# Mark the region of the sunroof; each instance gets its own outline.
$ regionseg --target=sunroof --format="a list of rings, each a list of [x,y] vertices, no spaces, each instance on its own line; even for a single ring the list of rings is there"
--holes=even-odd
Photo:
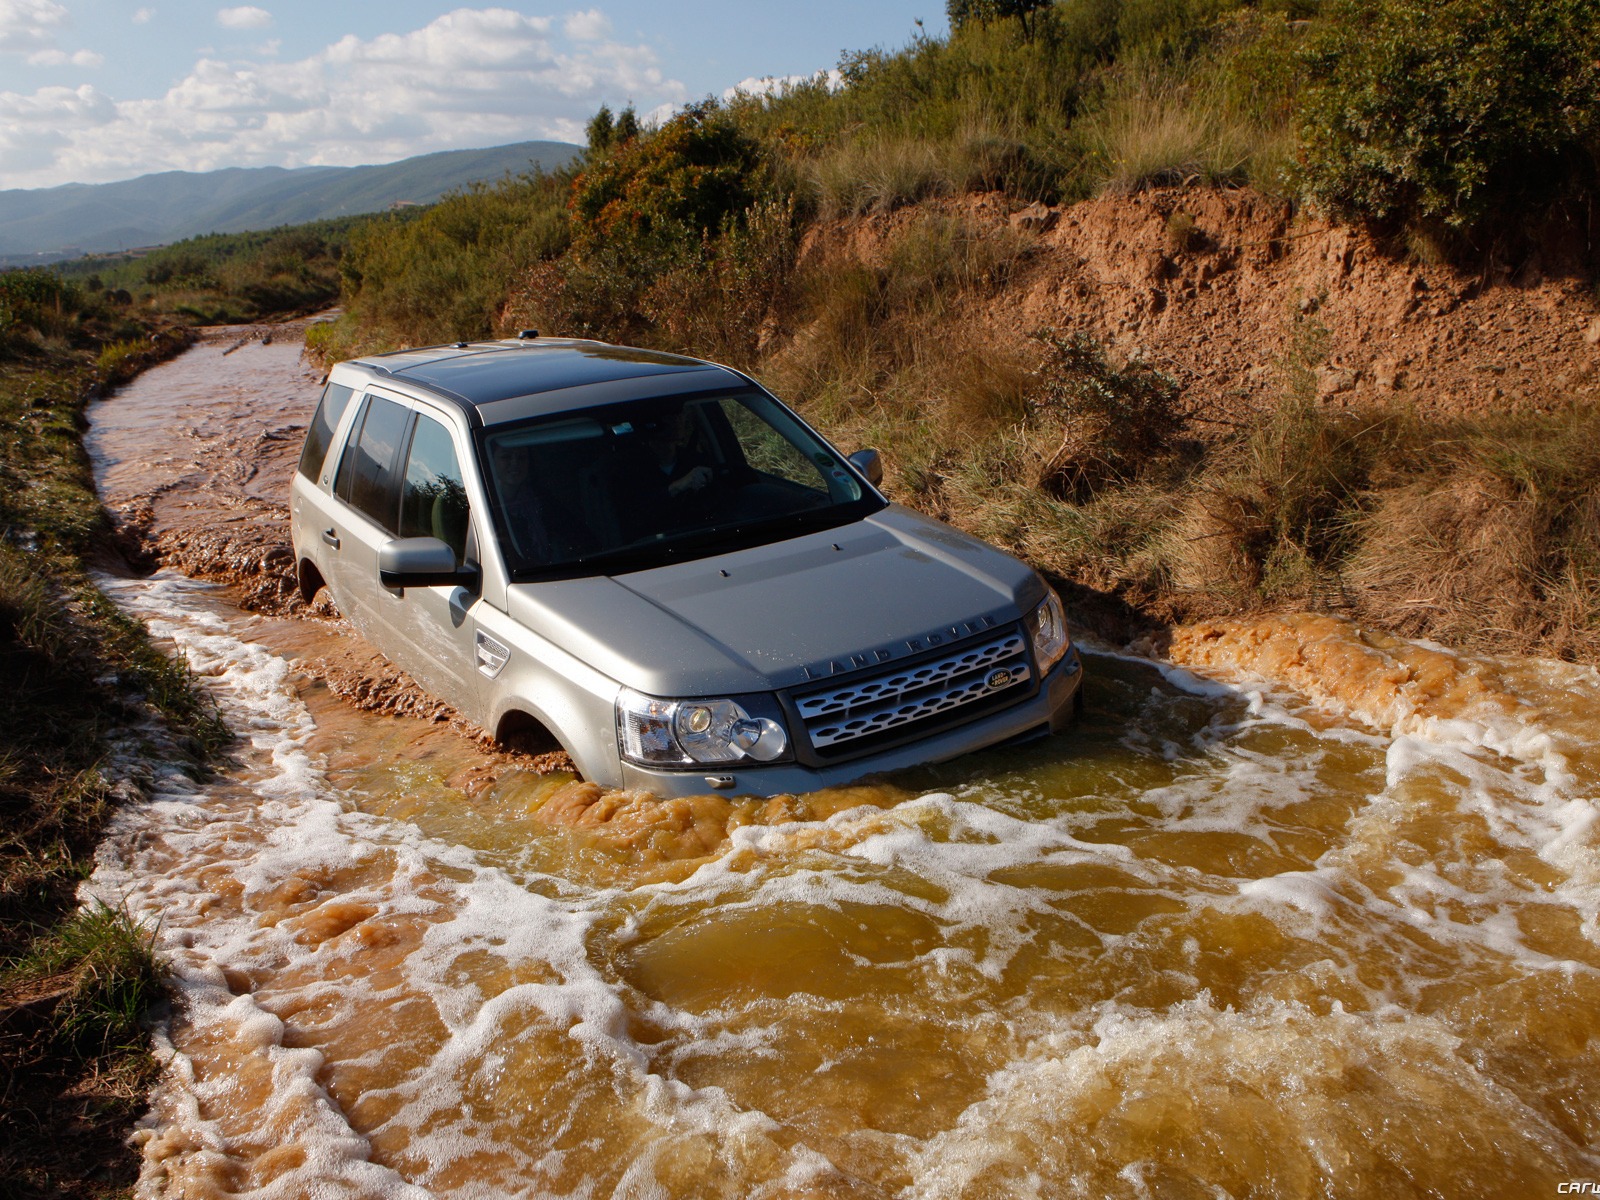
[[[706,369],[699,361],[678,356],[596,343],[555,346],[509,346],[453,355],[394,369],[395,376],[419,381],[479,404],[600,382]]]

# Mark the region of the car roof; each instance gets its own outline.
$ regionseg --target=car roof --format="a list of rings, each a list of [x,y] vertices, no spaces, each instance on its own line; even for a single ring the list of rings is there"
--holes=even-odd
[[[465,342],[363,357],[346,364],[420,388],[457,404],[485,425],[638,398],[750,386],[749,379],[731,369],[688,357],[582,339],[521,337],[499,341]]]

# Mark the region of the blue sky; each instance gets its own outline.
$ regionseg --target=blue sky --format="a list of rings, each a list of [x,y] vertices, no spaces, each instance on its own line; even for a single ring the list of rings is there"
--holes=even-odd
[[[903,47],[920,29],[937,36],[946,30],[943,0],[815,0],[773,3],[708,0],[681,4],[602,0],[577,7],[519,4],[461,7],[418,0],[261,0],[253,4],[204,4],[181,0],[0,0],[0,190],[116,180],[162,170],[209,170],[226,166],[357,165],[435,151],[545,138],[581,142],[583,124],[602,102],[659,116],[688,101],[773,78],[810,75],[834,67],[842,50]]]

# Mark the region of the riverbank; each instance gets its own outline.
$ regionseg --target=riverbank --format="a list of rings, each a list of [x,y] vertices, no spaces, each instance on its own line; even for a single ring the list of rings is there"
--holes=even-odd
[[[87,404],[107,386],[171,356],[189,342],[182,331],[150,331],[140,340],[120,338],[109,356],[92,335],[12,348],[0,360],[0,662],[0,728],[6,732],[0,754],[0,1056],[7,1085],[0,1103],[0,1188],[7,1196],[98,1197],[118,1194],[135,1176],[137,1161],[122,1143],[159,1068],[150,1051],[142,1016],[163,997],[149,931],[117,909],[79,905],[78,886],[92,869],[95,847],[115,810],[138,792],[122,767],[142,753],[199,774],[229,737],[214,708],[192,685],[186,669],[153,647],[142,626],[123,615],[94,583],[88,564],[114,559],[111,524],[99,506],[81,437]]]
[[[1138,1189],[1323,1196],[1536,1195],[1587,1171],[1597,1094],[1594,775],[1598,678],[1593,670],[1394,644],[1320,617],[1194,627],[1161,659],[1090,652],[1088,711],[1069,733],[924,769],[882,784],[774,801],[671,805],[539,777],[485,755],[442,723],[362,713],[332,696],[311,665],[324,646],[354,639],[340,622],[239,612],[230,590],[163,573],[114,585],[118,599],[184,653],[247,738],[214,780],[126,808],[102,846],[91,887],[155,922],[183,1006],[160,1030],[172,1062],[141,1125],[144,1190],[196,1199],[319,1191],[707,1196],[970,1197],[974,1186],[1131,1197]],[[292,351],[254,341],[227,357],[213,344],[126,389],[98,412],[88,439],[114,505],[127,488],[153,490],[154,537],[263,523],[315,392]]]

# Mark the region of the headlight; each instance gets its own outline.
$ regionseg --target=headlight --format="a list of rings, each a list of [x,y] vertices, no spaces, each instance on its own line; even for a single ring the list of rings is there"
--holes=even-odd
[[[790,746],[783,725],[772,716],[751,713],[746,706],[759,707],[757,698],[665,699],[647,696],[626,688],[618,696],[616,714],[620,750],[627,760],[650,766],[724,765],[741,761],[772,762],[787,755]]]
[[[1036,661],[1041,676],[1049,671],[1062,659],[1070,644],[1064,612],[1058,596],[1048,585],[1046,597],[1028,617],[1026,624],[1031,637]]]

